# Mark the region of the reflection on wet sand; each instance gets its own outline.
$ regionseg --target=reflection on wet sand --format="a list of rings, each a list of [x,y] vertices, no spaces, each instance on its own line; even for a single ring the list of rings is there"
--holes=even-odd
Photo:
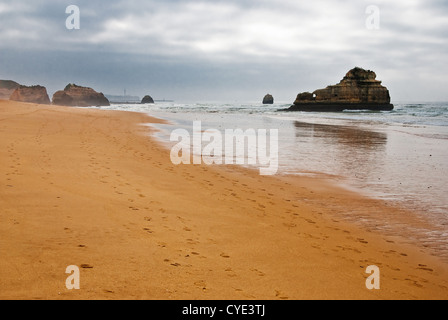
[[[378,170],[381,166],[386,165],[385,160],[385,147],[387,143],[387,134],[385,133],[368,130],[357,127],[344,125],[336,125],[318,124],[295,121],[296,139],[301,152],[304,156],[301,160],[308,163],[309,167],[315,167],[316,164],[320,163],[320,169],[325,168],[328,173],[338,173],[344,176],[360,178],[364,180],[375,179],[371,175]]]
[[[295,121],[294,125],[296,129],[296,137],[310,137],[323,140],[322,143],[335,144],[342,144],[346,147],[351,146],[358,148],[373,149],[377,150],[379,146],[387,144],[387,134],[344,125],[336,125],[318,124]]]
[[[420,243],[424,243],[425,247],[434,251],[435,255],[448,260],[448,242],[446,238],[448,222],[446,215],[446,198],[441,190],[446,190],[446,174],[443,162],[446,157],[445,141],[425,134],[414,135],[411,141],[408,134],[388,128],[369,130],[364,127],[351,126],[346,124],[319,124],[296,121],[294,123],[295,137],[294,154],[297,160],[294,164],[304,170],[327,173],[341,177],[349,185],[379,198],[398,201],[413,211],[423,213],[417,216],[423,222],[410,225],[411,217],[400,218],[395,216],[386,217],[383,213],[379,219],[376,212],[371,210],[363,211],[361,207],[354,212],[341,212],[341,216],[349,221],[360,221],[371,230],[382,230],[389,234],[400,234],[405,220],[406,230],[413,230],[406,237]],[[429,214],[430,210],[437,210],[438,206],[441,210],[434,214]]]

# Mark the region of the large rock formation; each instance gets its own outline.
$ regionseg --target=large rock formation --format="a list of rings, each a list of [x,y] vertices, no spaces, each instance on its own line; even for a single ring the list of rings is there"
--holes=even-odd
[[[17,82],[9,80],[0,80],[0,99],[7,100],[9,100],[14,91],[21,85],[17,83]]]
[[[312,93],[306,92],[298,94],[293,106],[288,109],[290,111],[325,111],[362,110],[392,110],[393,106],[390,102],[390,97],[388,89],[381,85],[381,81],[376,80],[376,76],[375,72],[356,67],[349,71],[339,84],[326,87],[328,88],[316,90]]]
[[[154,104],[154,101],[152,97],[148,95],[147,95],[142,99],[141,104]]]
[[[274,99],[272,95],[268,94],[264,97],[263,102],[263,104],[272,104],[274,103]]]
[[[73,84],[68,84],[63,91],[56,92],[53,96],[53,104],[57,105],[66,106],[76,106],[80,107],[97,106],[110,106],[109,100],[102,94],[97,92],[91,88],[84,87]]]
[[[34,103],[41,104],[51,104],[46,88],[42,86],[36,85],[38,86],[20,86],[14,91],[10,97],[10,100],[15,101]]]

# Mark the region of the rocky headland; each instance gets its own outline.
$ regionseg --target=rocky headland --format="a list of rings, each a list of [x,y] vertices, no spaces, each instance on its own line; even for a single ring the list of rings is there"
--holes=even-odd
[[[39,85],[33,86],[26,86],[20,85],[22,86],[17,87],[11,95],[9,100],[23,102],[42,104],[47,104],[47,105],[51,104],[47,91],[45,87]]]
[[[0,99],[5,100],[9,100],[11,95],[12,95],[17,88],[20,87],[20,84],[14,81],[10,80],[0,80]]]
[[[299,93],[293,105],[287,111],[307,111],[330,112],[339,112],[345,110],[383,110],[388,111],[393,109],[393,105],[390,102],[390,97],[389,90],[385,87],[381,85],[382,81],[376,80],[375,72],[357,67],[350,70],[342,80],[338,84],[329,86],[324,89],[317,90],[312,93],[308,92]]]
[[[57,91],[53,96],[53,101],[52,99],[53,105],[86,107],[91,106],[110,106],[109,100],[105,97],[103,93],[99,93],[91,88],[79,86],[75,84],[68,84],[63,91]]]

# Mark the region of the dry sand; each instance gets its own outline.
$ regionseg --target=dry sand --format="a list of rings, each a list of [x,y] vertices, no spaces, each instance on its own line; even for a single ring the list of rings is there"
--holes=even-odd
[[[169,152],[148,136],[148,127],[139,124],[158,121],[143,114],[48,106],[0,101],[0,299],[444,299],[448,298],[448,264],[399,238],[393,238],[338,219],[338,213],[360,210],[392,215],[400,210],[339,188],[324,180],[300,177],[262,177],[255,171],[232,166],[174,166],[170,161]],[[68,291],[65,286],[68,265],[81,266],[81,289]],[[366,290],[366,268],[375,264],[381,269],[381,290]]]

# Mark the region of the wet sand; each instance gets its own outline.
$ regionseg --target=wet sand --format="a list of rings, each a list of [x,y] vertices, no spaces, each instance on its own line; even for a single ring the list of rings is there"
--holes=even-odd
[[[448,266],[440,259],[428,254],[424,247],[406,243],[406,239],[383,234],[340,219],[341,214],[371,212],[388,216],[408,217],[403,225],[419,223],[401,210],[379,200],[373,200],[343,189],[322,178],[282,176],[260,176],[257,171],[234,166],[211,166],[199,165],[175,166],[171,163],[168,150],[148,136],[148,127],[139,124],[160,121],[137,113],[46,106],[0,101],[0,299],[444,299],[448,298]],[[71,264],[81,267],[81,290],[67,290],[65,269]],[[369,264],[379,266],[381,273],[381,290],[366,290],[366,268]]]

